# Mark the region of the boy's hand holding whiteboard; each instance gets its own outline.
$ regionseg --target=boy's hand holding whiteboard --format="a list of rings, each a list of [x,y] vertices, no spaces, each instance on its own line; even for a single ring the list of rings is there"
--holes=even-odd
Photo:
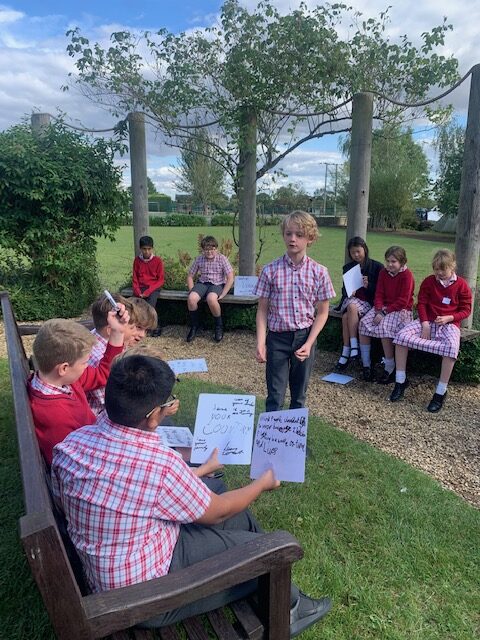
[[[250,477],[256,479],[268,469],[272,469],[276,479],[280,481],[304,482],[308,418],[308,409],[303,408],[283,411],[269,412],[260,414],[255,436]]]
[[[223,464],[250,464],[252,452],[255,408],[255,396],[251,395],[219,394],[199,394],[191,458],[191,463],[204,463],[209,457],[214,449],[218,448],[218,461]]]

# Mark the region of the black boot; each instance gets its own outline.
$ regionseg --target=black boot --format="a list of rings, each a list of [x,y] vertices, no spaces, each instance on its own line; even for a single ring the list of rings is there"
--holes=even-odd
[[[219,343],[223,338],[223,326],[222,317],[220,316],[214,318],[215,324],[214,340]]]
[[[195,338],[198,330],[199,322],[199,314],[198,310],[188,312],[190,313],[190,323],[191,327],[187,336],[186,341],[189,342],[193,341]]]

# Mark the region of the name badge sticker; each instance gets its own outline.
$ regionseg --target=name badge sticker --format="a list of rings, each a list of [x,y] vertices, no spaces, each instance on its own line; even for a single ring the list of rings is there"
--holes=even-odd
[[[444,297],[442,300],[442,304],[449,305],[451,303],[451,299],[447,297]]]

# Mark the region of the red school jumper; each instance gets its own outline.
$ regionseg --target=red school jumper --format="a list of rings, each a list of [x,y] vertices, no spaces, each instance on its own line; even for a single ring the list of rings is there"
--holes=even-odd
[[[378,311],[384,310],[387,314],[395,311],[408,310],[412,310],[413,304],[414,279],[412,273],[408,268],[400,272],[395,276],[390,276],[384,267],[379,274],[374,300],[374,308]]]
[[[418,296],[417,309],[420,322],[428,321],[433,322],[437,316],[441,316],[452,315],[455,320],[451,323],[459,327],[462,320],[468,317],[471,313],[472,295],[469,285],[464,279],[458,276],[455,282],[445,287],[436,279],[435,275],[430,275],[422,282]]]
[[[75,382],[70,385],[71,393],[62,393],[54,395],[47,395],[32,388],[29,380],[28,385],[28,390],[36,434],[42,454],[49,465],[51,465],[54,446],[65,439],[70,432],[86,425],[95,423],[96,417],[89,407],[85,392],[96,388],[105,386],[109,375],[111,362],[115,356],[123,351],[123,346],[117,347],[108,344],[104,355],[97,368],[87,367],[81,377]]]
[[[145,261],[137,255],[134,260],[132,281],[133,291],[134,295],[138,297],[143,293],[144,297],[148,297],[153,291],[163,286],[164,282],[164,267],[163,262],[160,257],[154,256],[149,260]]]

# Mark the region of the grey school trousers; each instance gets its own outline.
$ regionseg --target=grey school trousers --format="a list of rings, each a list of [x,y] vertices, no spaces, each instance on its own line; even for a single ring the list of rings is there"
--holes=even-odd
[[[253,515],[249,510],[245,510],[220,524],[213,526],[206,526],[194,524],[181,525],[179,537],[176,544],[172,558],[169,573],[189,566],[204,559],[211,557],[228,549],[250,541],[256,537],[263,534],[261,527]],[[190,604],[150,619],[138,626],[149,628],[167,626],[189,617],[213,610],[247,596],[255,591],[257,587],[257,580],[254,579],[218,593],[201,599]],[[216,481],[216,487],[209,478],[206,484],[217,493],[223,493],[227,488],[221,479]],[[291,607],[297,602],[299,595],[299,589],[292,583],[291,590]]]
[[[267,353],[266,376],[267,390],[266,411],[277,411],[283,409],[286,390],[289,385],[291,399],[289,409],[304,408],[307,388],[314,362],[316,345],[312,346],[309,358],[302,362],[293,353],[306,342],[311,328],[294,331],[276,332],[269,331],[266,340]]]

